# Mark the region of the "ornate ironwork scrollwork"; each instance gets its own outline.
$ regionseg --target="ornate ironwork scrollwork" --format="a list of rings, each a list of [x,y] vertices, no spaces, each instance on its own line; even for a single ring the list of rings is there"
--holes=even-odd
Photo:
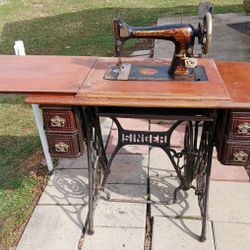
[[[64,127],[66,122],[66,119],[63,118],[59,116],[53,116],[55,117],[51,118],[50,122],[52,127]]]
[[[195,193],[198,197],[199,206],[201,211],[202,223],[201,241],[204,241],[206,237],[206,230],[209,182],[210,173],[211,169],[212,153],[217,115],[216,111],[208,118],[206,117],[197,119],[197,116],[191,116],[186,120],[179,120],[175,122],[165,131],[136,131],[123,129],[115,113],[109,116],[117,126],[118,134],[118,140],[117,144],[109,158],[107,160],[102,141],[99,120],[96,111],[92,108],[83,107],[83,111],[88,156],[89,178],[89,198],[88,231],[90,234],[94,232],[94,224],[93,220],[94,210],[96,206],[100,192],[104,190],[104,186],[113,160],[120,148],[126,145],[146,145],[158,147],[165,151],[169,158],[180,180],[180,185],[174,191],[174,201],[176,201],[178,191],[183,190],[194,189]],[[170,142],[174,131],[180,124],[186,124],[184,140],[184,147],[176,149]]]

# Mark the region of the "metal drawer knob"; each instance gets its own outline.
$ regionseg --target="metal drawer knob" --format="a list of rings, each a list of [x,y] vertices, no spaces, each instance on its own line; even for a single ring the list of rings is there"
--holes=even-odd
[[[51,126],[54,127],[64,127],[65,125],[66,120],[63,118],[59,116],[54,116],[56,117],[51,118],[50,122],[51,120]]]
[[[238,126],[238,133],[241,134],[248,134],[250,129],[250,124],[246,122],[244,123],[243,123],[239,125]]]
[[[68,152],[69,150],[69,145],[63,142],[58,142],[60,143],[55,144],[55,148],[56,152]]]
[[[242,162],[246,162],[248,158],[248,154],[246,152],[242,151],[239,151],[235,153],[234,152],[233,157],[234,161]]]

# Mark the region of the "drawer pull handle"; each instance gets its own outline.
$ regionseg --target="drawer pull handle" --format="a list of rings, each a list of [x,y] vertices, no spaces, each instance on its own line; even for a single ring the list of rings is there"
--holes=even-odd
[[[250,129],[250,124],[246,122],[244,123],[243,123],[239,125],[238,126],[238,133],[241,134],[248,134]]]
[[[248,154],[247,153],[243,151],[241,151],[234,153],[233,156],[234,161],[241,162],[246,162],[248,158]]]
[[[50,122],[51,120],[51,126],[54,127],[64,127],[65,125],[66,120],[63,118],[59,116],[54,116],[56,117],[51,118]]]
[[[69,150],[69,145],[67,145],[67,144],[63,142],[58,142],[60,143],[55,144],[55,148],[56,152],[68,152]]]

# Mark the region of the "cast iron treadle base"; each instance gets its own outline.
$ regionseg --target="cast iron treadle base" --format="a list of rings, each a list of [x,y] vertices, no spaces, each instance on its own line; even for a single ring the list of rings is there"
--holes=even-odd
[[[97,108],[83,107],[83,114],[88,156],[89,180],[89,198],[88,231],[91,235],[94,231],[94,211],[98,201],[101,191],[104,190],[104,186],[109,173],[112,162],[119,149],[126,145],[147,145],[159,147],[167,154],[175,170],[180,181],[180,185],[174,190],[174,197],[173,202],[177,201],[177,192],[180,190],[194,189],[198,199],[198,203],[201,211],[202,225],[200,240],[203,241],[206,239],[206,230],[208,202],[209,182],[211,167],[215,128],[217,119],[217,111],[214,110],[210,117],[199,115],[198,121],[196,115],[187,115],[183,116],[184,119],[177,115],[178,120],[174,122],[170,128],[164,132],[146,131],[136,131],[123,129],[117,117],[120,117],[119,113],[116,113],[111,109],[109,114],[106,107],[103,115]],[[98,117],[104,115],[112,119],[116,124],[118,131],[118,142],[108,161],[106,156],[102,141],[100,126]],[[178,151],[170,145],[171,137],[175,129],[181,124],[185,124],[184,144],[182,149]],[[142,118],[142,113],[137,113],[138,117]],[[167,112],[164,119],[168,118]],[[156,116],[152,111],[152,117]],[[134,111],[132,116],[135,117]],[[146,115],[147,119],[150,115]]]

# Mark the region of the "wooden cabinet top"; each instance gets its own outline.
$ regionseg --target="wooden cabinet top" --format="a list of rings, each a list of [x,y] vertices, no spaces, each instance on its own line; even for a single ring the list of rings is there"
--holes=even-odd
[[[0,56],[0,92],[15,93],[75,93],[78,91],[90,70],[94,65],[96,58],[92,57],[64,56]]]
[[[122,81],[104,80],[103,78],[106,67],[111,63],[116,62],[117,58],[103,58],[79,56],[0,56],[0,93],[28,93],[26,100],[28,103],[51,104],[88,105],[121,106],[148,107],[167,107],[212,108],[250,108],[250,63],[244,62],[232,62],[214,61],[210,59],[200,59],[198,64],[204,66],[208,77],[208,81],[201,82],[177,81],[173,82],[155,81]],[[123,61],[146,65],[151,64],[155,65],[168,64],[168,60],[141,59],[129,58]]]

